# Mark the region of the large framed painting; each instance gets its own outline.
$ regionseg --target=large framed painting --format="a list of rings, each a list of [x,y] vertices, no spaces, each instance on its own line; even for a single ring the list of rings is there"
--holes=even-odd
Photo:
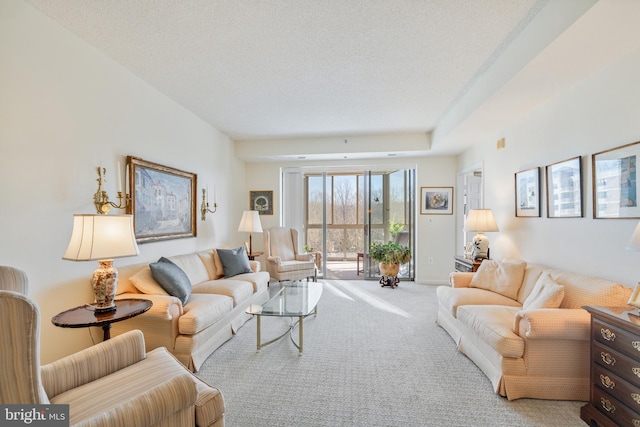
[[[129,177],[129,192],[132,196],[130,211],[134,216],[135,237],[138,243],[142,243],[162,240],[195,237],[197,233],[196,224],[196,201],[197,175],[192,173],[140,159],[128,155],[127,162]]]
[[[583,217],[582,188],[582,156],[573,158],[559,162],[546,166],[547,204],[547,216],[550,218],[562,218]]]
[[[273,215],[273,191],[250,191],[250,209],[258,211],[259,215]]]
[[[421,197],[420,214],[446,214],[450,215],[453,214],[453,187],[421,187]]]
[[[593,202],[593,212],[594,218],[605,219],[623,219],[640,218],[640,208],[638,204],[638,189],[636,172],[637,162],[640,155],[640,142],[636,142],[597,153],[592,156]]]
[[[535,167],[515,173],[515,211],[516,217],[541,217],[540,200],[540,167]]]

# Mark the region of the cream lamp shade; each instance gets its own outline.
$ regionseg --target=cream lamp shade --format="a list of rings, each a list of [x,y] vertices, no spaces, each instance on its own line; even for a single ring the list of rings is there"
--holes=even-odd
[[[91,281],[96,301],[95,308],[97,312],[111,311],[115,309],[114,299],[117,290],[118,278],[118,273],[113,264],[113,258],[133,256],[140,254],[136,241],[133,224],[133,215],[128,215],[74,214],[73,229],[68,246],[62,258],[66,260],[79,261],[99,260],[99,267],[94,273]]]
[[[243,214],[237,231],[242,232],[249,232],[249,250],[250,254],[253,253],[252,248],[252,233],[257,232],[263,232],[259,216],[259,212],[254,210],[245,210]]]
[[[486,232],[494,232],[499,230],[491,209],[472,209],[467,216],[464,225],[464,230],[470,232],[477,232],[473,239],[473,255],[474,259],[484,259],[489,257],[489,239],[483,234]]]

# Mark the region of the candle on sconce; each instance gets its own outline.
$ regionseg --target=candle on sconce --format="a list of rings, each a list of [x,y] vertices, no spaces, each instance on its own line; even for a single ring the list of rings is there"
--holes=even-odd
[[[213,195],[214,197],[213,196],[214,206],[216,203],[216,190],[215,185],[214,183],[213,190]]]
[[[117,165],[117,190],[118,192],[122,192],[122,173],[121,164],[118,160]]]

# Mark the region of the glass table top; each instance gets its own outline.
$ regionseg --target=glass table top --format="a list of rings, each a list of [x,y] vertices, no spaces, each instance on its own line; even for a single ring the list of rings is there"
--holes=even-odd
[[[315,309],[322,294],[322,284],[317,282],[296,281],[294,282],[283,282],[279,291],[268,301],[263,305],[252,305],[247,309],[247,313],[252,314],[268,316],[293,317],[294,316],[307,316]]]

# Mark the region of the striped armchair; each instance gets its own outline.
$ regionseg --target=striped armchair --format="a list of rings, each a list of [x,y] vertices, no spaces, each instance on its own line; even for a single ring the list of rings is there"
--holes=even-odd
[[[69,404],[71,426],[167,426],[224,426],[224,401],[220,391],[209,386],[193,375],[164,348],[158,348],[146,354],[142,331],[134,330],[41,367],[39,363],[39,344],[40,314],[37,305],[21,292],[27,292],[26,275],[18,270],[0,266],[0,289],[12,288],[0,292],[0,404]]]
[[[299,253],[298,248],[298,230],[281,227],[271,227],[263,231],[265,250],[266,266],[271,278],[279,281],[290,280],[312,279],[317,282],[317,274],[315,262],[311,254],[307,253],[303,254]]]

